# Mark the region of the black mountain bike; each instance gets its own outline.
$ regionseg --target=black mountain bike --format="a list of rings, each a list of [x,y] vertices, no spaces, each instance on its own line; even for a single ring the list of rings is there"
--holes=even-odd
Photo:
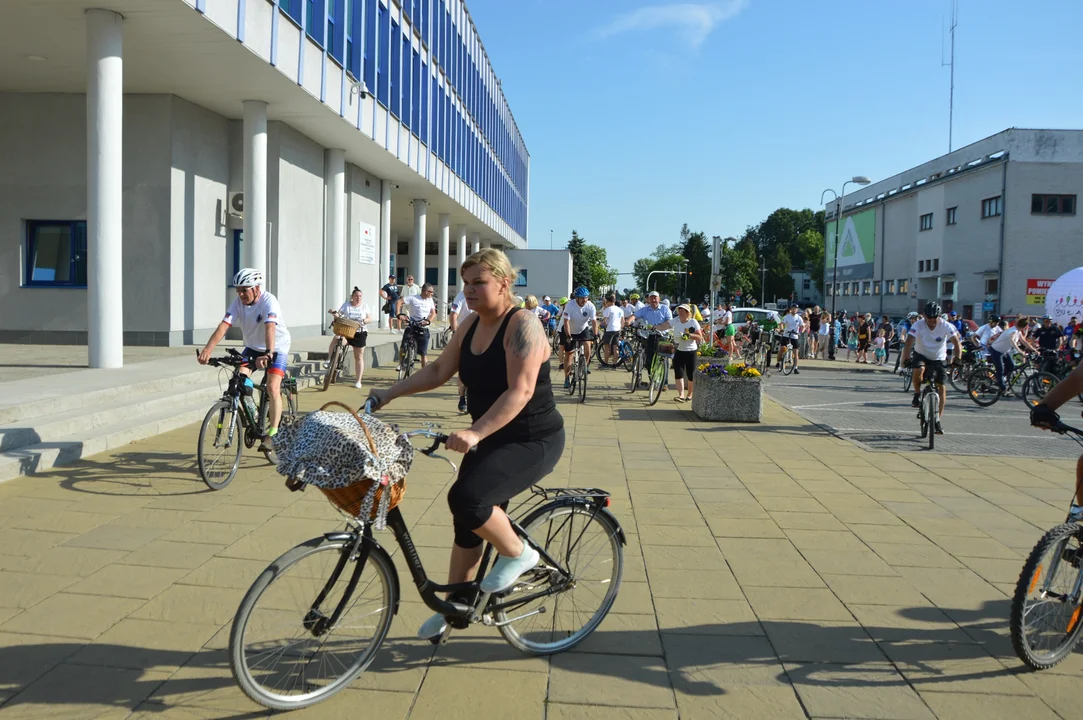
[[[1069,517],[1066,522],[1049,530],[1033,548],[1024,565],[1016,585],[1010,615],[1010,630],[1013,647],[1021,660],[1036,671],[1050,668],[1065,659],[1079,642],[1083,626],[1083,526]],[[1050,430],[1063,434],[1070,434],[1073,440],[1083,445],[1083,431],[1061,423]]]
[[[412,375],[414,365],[418,358],[418,338],[421,333],[428,325],[428,321],[413,321],[408,315],[400,314],[397,318],[407,320],[408,324],[403,331],[399,355],[399,362],[397,370],[397,379],[402,380]]]
[[[922,439],[928,438],[928,446],[930,450],[934,449],[937,423],[940,415],[940,402],[939,389],[943,384],[932,381],[931,367],[926,366],[923,376],[923,380],[919,398],[919,404],[917,416],[919,420],[920,435]],[[950,371],[951,366],[946,365],[943,370],[944,375]],[[907,368],[912,374],[912,367],[908,364]]]
[[[266,370],[259,385],[255,386],[240,369],[250,361],[231,347],[225,357],[211,358],[207,363],[215,367],[233,367],[226,391],[209,410],[201,426],[198,437],[197,454],[199,473],[206,485],[213,490],[223,489],[231,482],[238,468],[243,445],[250,449],[260,442],[266,433],[269,413],[269,398],[266,391]],[[282,418],[295,417],[297,410],[297,386],[295,377],[287,376],[282,380]],[[277,464],[277,459],[272,448],[263,451],[270,464]],[[253,390],[260,392],[258,406],[253,399]]]
[[[397,567],[372,533],[371,525],[350,517],[346,528],[301,543],[272,562],[255,581],[239,605],[231,631],[229,653],[233,675],[248,698],[271,709],[288,710],[310,706],[342,690],[369,666],[387,636],[401,599]],[[609,510],[610,494],[595,488],[548,489],[535,486],[525,500],[508,512],[515,532],[541,555],[541,561],[504,593],[490,594],[480,591],[480,582],[494,560],[493,547],[485,547],[476,580],[442,586],[429,580],[398,507],[388,512],[387,521],[424,604],[447,618],[447,630],[432,642],[444,645],[452,629],[464,629],[476,623],[496,628],[510,645],[530,655],[547,655],[574,648],[600,625],[615,601],[622,578],[625,536],[619,523]],[[433,440],[424,454],[431,456],[448,437],[429,429],[404,434]]]
[[[571,396],[578,392],[580,403],[585,402],[586,397],[587,379],[588,375],[587,368],[587,363],[588,359],[584,349],[584,339],[573,338],[574,345],[572,367],[570,375],[568,377],[570,381],[568,392]]]

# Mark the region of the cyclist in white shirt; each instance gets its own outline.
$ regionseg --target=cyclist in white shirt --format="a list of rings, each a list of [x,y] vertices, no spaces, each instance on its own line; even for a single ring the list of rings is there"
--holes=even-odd
[[[781,370],[783,353],[780,349],[788,345],[791,346],[794,366],[793,373],[799,375],[798,364],[799,355],[798,351],[800,335],[805,326],[804,318],[799,314],[799,306],[795,303],[790,305],[789,312],[782,319],[781,335],[779,339],[779,370]]]
[[[944,370],[944,363],[948,357],[948,344],[952,343],[955,358],[962,357],[962,348],[957,329],[949,322],[941,317],[941,309],[938,303],[930,301],[925,304],[923,317],[914,323],[909,331],[906,343],[900,360],[905,367],[912,359],[913,374],[912,378],[914,393],[911,406],[916,408],[920,406],[920,394],[925,372],[933,373],[932,380],[936,383],[940,400],[939,415],[935,424],[935,434],[943,434],[941,423],[946,403],[946,390]]]
[[[224,317],[198,356],[199,364],[207,364],[215,347],[225,336],[229,328],[235,324],[240,324],[245,347],[242,353],[250,361],[242,370],[243,374],[250,376],[254,370],[265,369],[266,389],[268,393],[269,421],[267,435],[261,440],[260,451],[271,450],[271,439],[276,434],[282,411],[281,384],[287,372],[287,361],[291,338],[281,316],[281,309],[276,296],[262,289],[264,279],[262,270],[246,268],[234,275],[233,282],[237,296],[230,305]]]
[[[605,330],[601,340],[602,350],[606,357],[606,364],[613,362],[613,354],[617,351],[617,339],[622,326],[625,315],[623,310],[616,303],[615,294],[610,293],[605,296],[603,315]]]
[[[436,312],[433,297],[433,286],[427,283],[422,286],[420,295],[414,295],[406,296],[402,302],[402,307],[411,322],[407,329],[415,334],[419,357],[423,369],[427,363],[427,353],[430,335],[427,325],[434,319]],[[421,323],[421,327],[414,323]]]
[[[362,291],[355,286],[351,294],[350,299],[343,303],[338,310],[331,309],[327,311],[334,316],[339,316],[351,320],[360,324],[360,328],[355,334],[353,338],[349,338],[346,342],[352,348],[355,362],[356,377],[355,388],[360,389],[362,385],[362,376],[364,369],[364,350],[367,340],[367,324],[371,319],[371,313],[368,305],[362,301]],[[328,349],[328,354],[330,358],[336,343],[340,341],[338,336],[334,336]],[[329,363],[324,365],[329,368]]]
[[[565,305],[561,317],[561,325],[564,330],[565,343],[564,348],[565,352],[564,365],[565,380],[564,388],[570,387],[570,377],[574,352],[576,341],[583,341],[588,373],[591,354],[591,329],[596,336],[598,332],[597,309],[589,299],[589,289],[580,286],[573,294],[574,299]]]
[[[1019,318],[1014,325],[995,336],[989,346],[990,356],[996,370],[998,387],[1003,397],[1014,397],[1006,388],[1005,377],[1011,375],[1015,368],[1015,364],[1012,357],[1014,352],[1022,352],[1024,347],[1032,353],[1037,352],[1033,346],[1024,338],[1024,334],[1029,325],[1029,320],[1025,318]]]
[[[975,335],[983,350],[987,350],[995,338],[1002,332],[999,326],[1000,318],[993,314],[989,319],[988,324],[981,326],[978,330]]]

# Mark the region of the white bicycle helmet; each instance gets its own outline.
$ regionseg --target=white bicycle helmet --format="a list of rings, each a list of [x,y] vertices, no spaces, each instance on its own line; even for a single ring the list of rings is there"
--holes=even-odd
[[[237,272],[233,279],[233,287],[243,287],[262,286],[264,279],[262,271],[257,269],[249,268],[244,268]]]

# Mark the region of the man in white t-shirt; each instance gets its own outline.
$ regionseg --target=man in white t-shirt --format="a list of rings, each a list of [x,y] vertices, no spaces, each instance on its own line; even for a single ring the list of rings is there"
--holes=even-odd
[[[1029,320],[1025,318],[1019,318],[1014,325],[996,335],[989,346],[990,356],[996,370],[998,386],[1002,396],[1007,397],[1015,396],[1007,390],[1005,378],[1014,371],[1015,365],[1012,357],[1014,352],[1022,352],[1024,347],[1032,353],[1037,352],[1024,336],[1029,324]]]
[[[273,294],[262,289],[264,278],[261,270],[246,267],[235,275],[233,281],[237,296],[230,305],[224,317],[198,356],[199,364],[207,364],[215,347],[225,336],[229,328],[234,325],[240,326],[245,347],[242,354],[250,361],[242,370],[243,374],[250,376],[254,370],[264,369],[270,415],[266,435],[262,440],[259,449],[267,453],[271,448],[271,439],[276,434],[282,411],[281,386],[287,371],[287,362],[291,338],[283,319],[279,302]]]
[[[988,350],[990,345],[993,341],[1001,332],[999,325],[1000,320],[998,316],[994,315],[989,318],[988,323],[979,328],[975,335],[983,350]]]
[[[583,342],[588,372],[592,346],[592,328],[594,336],[598,334],[597,309],[589,299],[590,292],[584,287],[579,287],[573,294],[573,298],[564,307],[560,322],[564,332],[565,341],[564,348],[565,352],[564,365],[565,380],[564,388],[570,387],[570,376],[572,369],[574,349],[577,341]]]
[[[617,341],[625,315],[623,310],[616,303],[615,293],[608,293],[605,298],[603,313],[604,331],[601,341],[602,345],[602,351],[605,356],[606,365],[613,363],[614,354],[618,351]]]
[[[427,283],[420,288],[420,295],[410,295],[403,298],[402,305],[404,313],[409,316],[410,323],[406,331],[414,333],[422,368],[427,365],[427,353],[430,335],[427,325],[434,319],[436,312],[433,297],[433,286]]]
[[[948,343],[954,347],[954,358],[962,358],[962,348],[957,329],[949,322],[941,317],[940,305],[931,301],[925,304],[923,317],[915,322],[910,329],[901,359],[904,366],[912,359],[913,374],[912,378],[914,393],[911,406],[919,408],[922,383],[926,372],[933,373],[932,380],[936,384],[940,401],[939,416],[936,421],[934,431],[938,434],[943,434],[941,424],[946,402],[946,390],[944,372],[944,364],[948,356]]]
[[[780,337],[778,343],[780,349],[778,359],[778,369],[781,370],[784,354],[781,349],[787,346],[792,346],[791,353],[794,365],[793,374],[799,374],[798,363],[799,355],[798,351],[800,335],[805,326],[804,318],[799,314],[799,306],[795,303],[790,306],[788,313],[782,317]],[[728,302],[726,313],[730,313]]]

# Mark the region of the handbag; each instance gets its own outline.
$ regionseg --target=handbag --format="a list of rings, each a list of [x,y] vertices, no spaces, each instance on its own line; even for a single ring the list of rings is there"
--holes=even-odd
[[[414,448],[394,424],[385,423],[371,414],[360,415],[344,404],[332,401],[301,419],[285,419],[273,441],[278,459],[277,472],[287,478],[287,488],[296,490],[307,484],[318,488],[336,507],[362,522],[372,521],[376,530],[385,528],[387,512],[398,504],[405,492],[405,478],[414,457]],[[340,406],[348,413],[327,411],[330,406]]]

